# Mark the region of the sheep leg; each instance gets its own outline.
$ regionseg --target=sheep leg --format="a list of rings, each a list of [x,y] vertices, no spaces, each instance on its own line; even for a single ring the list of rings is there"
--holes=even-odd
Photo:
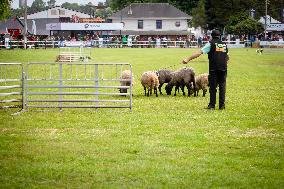
[[[179,90],[179,86],[177,85],[176,84],[174,96],[176,96],[176,92]]]
[[[146,92],[146,87],[144,87],[144,89],[145,97],[147,95]]]
[[[194,97],[198,96],[196,94],[196,85],[194,77],[193,79],[193,83],[192,81],[193,85]]]
[[[205,97],[207,90],[208,89],[203,89],[203,97]]]
[[[152,88],[148,89],[151,97],[152,93]]]
[[[188,96],[190,96],[191,86],[190,82],[189,84],[186,85],[188,90]]]
[[[161,89],[163,85],[164,84],[160,84],[159,87],[159,91],[162,96],[162,92]]]
[[[181,88],[183,95],[184,96],[185,96],[184,87],[184,85],[182,85]]]
[[[158,92],[157,87],[154,88],[154,92],[156,95],[157,98],[158,96]]]

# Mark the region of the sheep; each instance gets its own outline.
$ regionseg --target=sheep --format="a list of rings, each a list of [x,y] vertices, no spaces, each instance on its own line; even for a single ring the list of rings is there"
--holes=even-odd
[[[159,87],[159,81],[158,76],[157,74],[159,73],[152,71],[146,71],[148,72],[144,72],[141,77],[141,83],[144,88],[145,96],[149,96],[152,95],[152,91],[154,88],[154,95],[155,93],[157,98],[158,96],[157,88]],[[145,90],[148,89],[148,91]]]
[[[180,86],[183,92],[183,95],[185,95],[184,88],[184,86],[186,86],[188,90],[188,96],[190,96],[191,88],[193,83],[194,95],[195,96],[196,96],[195,85],[195,72],[193,68],[181,68],[181,69],[172,73],[172,78],[171,80],[165,88],[168,95],[171,95],[171,93],[173,86]],[[174,96],[176,96],[176,94],[177,88],[176,88]]]
[[[195,79],[196,89],[196,93],[198,97],[199,90],[202,90],[203,92],[203,96],[204,98],[207,91],[207,88],[209,84],[208,79],[208,75],[209,74],[206,73],[202,74],[196,77]]]
[[[159,86],[158,88],[161,95],[162,95],[162,93],[161,89],[164,83],[168,83],[170,82],[172,78],[172,73],[175,71],[168,70],[166,69],[162,69],[157,71],[160,85]],[[176,86],[176,91],[178,90],[179,92],[179,86]]]
[[[121,81],[120,82],[121,86],[130,86],[131,84],[131,78],[132,80],[132,87],[133,85],[134,77],[132,72],[129,70],[125,70],[121,72],[121,76],[120,77]],[[127,88],[119,88],[120,93],[127,93]]]

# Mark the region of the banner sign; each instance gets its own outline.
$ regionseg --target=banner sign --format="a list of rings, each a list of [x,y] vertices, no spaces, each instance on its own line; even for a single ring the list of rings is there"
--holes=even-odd
[[[284,31],[284,24],[267,24],[267,31]]]
[[[49,23],[51,24],[46,24],[46,29],[49,30],[61,30],[65,31],[72,30],[72,31],[77,30],[81,31],[88,30],[103,31],[107,31],[122,30],[123,28],[123,24],[121,23]]]
[[[46,30],[61,30],[61,24],[59,23],[49,23],[51,24],[46,24]]]

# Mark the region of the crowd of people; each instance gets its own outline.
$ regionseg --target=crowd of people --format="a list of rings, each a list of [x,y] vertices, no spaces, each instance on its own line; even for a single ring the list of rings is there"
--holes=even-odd
[[[211,35],[204,34],[199,36],[191,35],[173,35],[169,36],[161,35],[121,35],[100,35],[96,33],[90,34],[81,34],[81,33],[70,35],[64,35],[56,33],[56,34],[50,36],[44,35],[29,35],[28,38],[29,43],[35,44],[40,41],[48,42],[52,42],[54,46],[63,47],[67,44],[77,43],[81,43],[85,46],[94,47],[106,47],[115,48],[130,47],[134,48],[138,47],[145,48],[154,48],[179,47],[181,48],[198,47],[200,48],[209,41]],[[222,41],[226,41],[231,44],[236,43],[244,43],[248,46],[252,46],[252,43],[265,40],[272,41],[283,41],[282,35],[277,34],[273,34],[265,36],[262,34],[260,35],[253,35],[248,38],[247,35],[227,35],[222,37]],[[13,39],[10,37],[9,41],[18,41],[18,44],[23,44],[23,38],[17,39]],[[5,40],[0,40],[1,41],[8,41],[5,36]]]

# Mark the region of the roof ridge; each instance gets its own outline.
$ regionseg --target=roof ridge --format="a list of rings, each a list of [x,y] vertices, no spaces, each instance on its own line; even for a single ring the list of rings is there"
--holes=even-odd
[[[130,3],[133,4],[170,4],[168,3]]]
[[[48,7],[48,6],[43,9],[39,11],[33,12],[26,15],[30,15],[45,11],[51,9],[55,8],[59,8],[59,7],[64,9],[69,10],[76,12],[83,13],[84,14],[91,15],[85,12],[80,11],[68,8],[64,6],[60,5],[53,5],[55,6]]]

